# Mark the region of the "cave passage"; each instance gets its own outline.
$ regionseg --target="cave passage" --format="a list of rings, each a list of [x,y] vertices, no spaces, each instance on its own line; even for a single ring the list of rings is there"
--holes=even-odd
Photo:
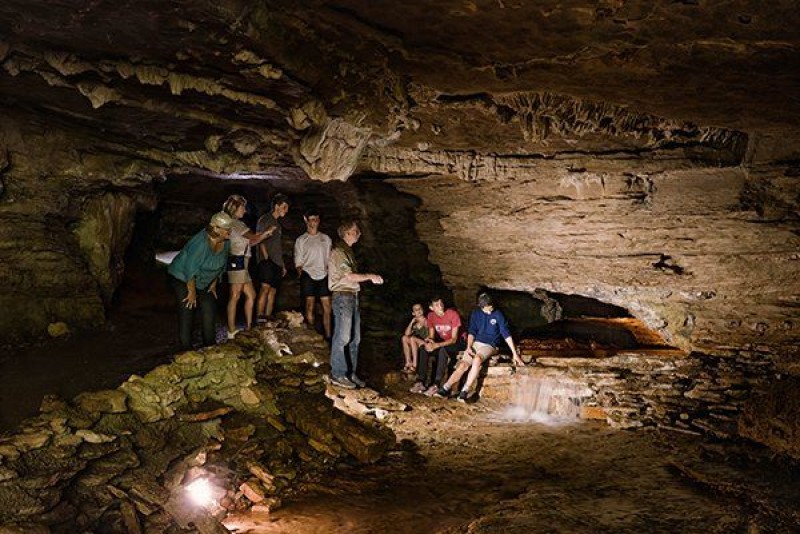
[[[436,532],[443,534],[646,532],[800,533],[800,98],[800,12],[796,0],[564,1],[193,0],[189,2],[2,0],[0,15],[0,533],[197,534]],[[354,254],[337,249],[337,268],[367,275],[346,277],[335,297],[340,318],[357,302],[361,318],[360,362],[334,377],[321,314],[304,323],[302,287],[325,284],[303,278],[291,257],[309,206],[321,212],[321,231],[334,239],[342,221],[359,221]],[[224,324],[231,285],[205,286],[218,275],[240,280],[242,259],[218,254],[241,212],[218,214],[232,193],[249,200],[242,220],[252,229],[279,193],[290,199],[281,239],[269,241],[272,257],[281,249],[287,268],[250,261],[252,272],[279,284],[275,313],[248,327],[240,302],[236,322]],[[453,313],[410,323],[414,303],[427,310],[433,296],[459,311],[461,335],[483,290],[506,316],[521,359],[509,357],[500,314],[484,317],[480,360],[471,350],[458,355]],[[438,365],[432,378],[414,367],[412,347],[422,346]],[[193,340],[186,332],[193,296],[191,271],[201,293]],[[188,487],[206,486],[213,491],[204,505],[192,504]],[[190,241],[201,253],[187,260],[167,265]],[[470,365],[467,383],[441,385]]]

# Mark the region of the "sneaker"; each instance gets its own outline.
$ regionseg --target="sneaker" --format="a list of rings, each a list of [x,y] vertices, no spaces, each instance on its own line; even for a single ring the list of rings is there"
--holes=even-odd
[[[450,397],[450,390],[443,387],[441,387],[435,392],[434,396],[441,398],[445,398],[446,399]]]
[[[469,396],[468,392],[462,390],[459,394],[457,400],[457,401],[462,403],[466,403]]]
[[[331,384],[344,389],[355,389],[357,388],[356,384],[352,382],[349,378],[345,377],[339,377],[331,376],[330,380]]]
[[[367,385],[365,381],[364,381],[355,374],[351,374],[349,378],[350,381],[358,387],[361,388],[365,388]]]
[[[438,387],[435,385],[431,385],[428,389],[423,392],[424,395],[431,397],[435,395],[438,391]]]
[[[425,389],[425,385],[421,382],[416,382],[410,389],[409,391],[413,393],[422,393]]]
[[[235,339],[236,335],[241,332],[241,329],[236,329],[233,331],[228,331],[227,334],[227,339],[230,340],[231,340]]]
[[[268,321],[268,317],[264,315],[259,315],[257,318],[256,323],[260,325],[266,324]]]

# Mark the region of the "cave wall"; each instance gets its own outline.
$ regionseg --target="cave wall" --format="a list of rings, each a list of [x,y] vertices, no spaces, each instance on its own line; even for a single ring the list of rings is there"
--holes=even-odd
[[[757,174],[745,167],[708,167],[642,172],[638,162],[618,161],[609,164],[589,160],[573,162],[544,162],[518,170],[514,177],[500,181],[468,181],[447,177],[432,177],[416,180],[389,180],[401,190],[416,195],[423,201],[418,216],[418,231],[431,250],[433,262],[441,266],[445,280],[460,297],[460,306],[469,306],[478,286],[533,292],[538,289],[593,298],[625,308],[681,348],[723,353],[730,348],[764,344],[779,352],[792,349],[798,338],[796,308],[800,285],[796,273],[800,262],[795,181],[786,165],[759,169]],[[753,204],[762,189],[772,188],[771,197],[795,197],[770,216]]]
[[[136,210],[153,208],[150,183],[155,172],[143,163],[94,151],[91,142],[45,121],[22,117],[9,113],[0,124],[0,153],[4,154],[0,203],[1,279],[5,281],[0,297],[0,340],[23,339],[43,333],[51,322],[65,322],[72,327],[95,326],[103,322],[107,303],[120,280],[121,260],[129,241]]]

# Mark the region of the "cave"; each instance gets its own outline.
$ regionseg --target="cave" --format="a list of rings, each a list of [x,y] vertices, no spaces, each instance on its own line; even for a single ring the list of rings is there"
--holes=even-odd
[[[800,530],[800,417],[800,186],[800,42],[796,1],[492,0],[390,3],[361,0],[144,2],[8,0],[0,5],[0,479],[0,531],[41,533],[406,532],[795,532]],[[279,238],[260,237],[281,252],[287,271],[278,275],[275,312],[247,326],[241,300],[233,326],[225,324],[231,285],[216,266],[216,296],[195,313],[188,345],[176,333],[185,308],[174,295],[175,259],[210,222],[214,248],[231,242],[212,233],[234,223],[218,214],[231,194],[248,199],[240,218],[252,233],[275,199],[289,199]],[[355,302],[360,310],[360,356],[341,377],[331,348],[345,338],[327,331],[321,305],[304,318],[306,280],[293,261],[308,209],[319,211],[321,232],[355,251],[340,266],[368,276],[332,283],[334,303]],[[417,303],[436,322],[434,300],[460,314],[459,332],[478,335],[480,295],[488,295],[509,326],[497,337],[461,393],[442,387],[472,353],[456,343],[436,378],[405,371],[403,335]],[[256,292],[268,275],[254,258],[247,268]]]

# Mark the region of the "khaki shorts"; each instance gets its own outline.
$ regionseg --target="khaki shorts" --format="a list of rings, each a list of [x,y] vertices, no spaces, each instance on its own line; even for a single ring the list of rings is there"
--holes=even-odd
[[[231,284],[244,284],[248,282],[251,282],[251,278],[248,269],[250,257],[246,255],[245,260],[244,269],[233,271],[227,271],[228,282]]]
[[[490,345],[476,341],[473,344],[473,348],[475,352],[480,359],[481,363],[485,363],[490,357],[498,353],[498,349]],[[459,360],[471,364],[474,357],[469,354],[465,351],[459,354]]]

